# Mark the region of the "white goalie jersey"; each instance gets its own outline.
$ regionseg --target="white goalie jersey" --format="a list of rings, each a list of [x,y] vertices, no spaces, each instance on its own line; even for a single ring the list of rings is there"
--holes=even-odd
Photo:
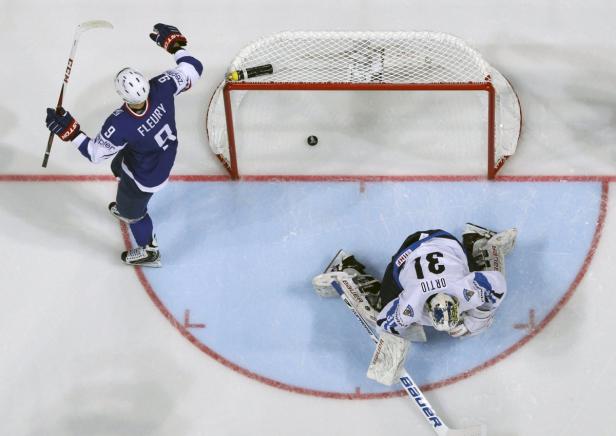
[[[394,280],[402,292],[382,309],[377,318],[377,324],[384,330],[404,337],[405,330],[414,324],[433,326],[426,307],[426,301],[435,293],[445,293],[455,298],[459,304],[460,318],[471,335],[477,333],[490,325],[495,311],[504,298],[507,291],[505,278],[500,271],[484,271],[470,272],[466,255],[458,240],[433,235],[422,234],[419,240],[397,254],[392,262]]]

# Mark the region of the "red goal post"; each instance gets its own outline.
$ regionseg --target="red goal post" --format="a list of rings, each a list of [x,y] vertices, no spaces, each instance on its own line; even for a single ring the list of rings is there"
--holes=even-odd
[[[210,100],[206,123],[208,139],[211,148],[234,179],[241,177],[237,159],[234,113],[239,111],[245,91],[480,91],[487,92],[486,119],[487,177],[493,179],[508,157],[514,153],[519,137],[522,118],[518,97],[508,81],[484,60],[480,54],[458,38],[444,33],[424,32],[283,32],[260,39],[243,49],[232,62],[226,79],[218,87]],[[231,91],[242,91],[239,97],[232,100]]]

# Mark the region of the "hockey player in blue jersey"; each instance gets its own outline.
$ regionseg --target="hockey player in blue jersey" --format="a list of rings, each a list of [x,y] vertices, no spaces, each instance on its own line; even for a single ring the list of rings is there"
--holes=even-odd
[[[468,223],[464,231],[461,244],[452,234],[442,230],[430,230],[415,232],[405,240],[388,265],[380,282],[365,271],[365,267],[352,256],[340,251],[323,273],[313,279],[313,284],[317,293],[323,296],[333,296],[337,295],[331,284],[336,280],[359,314],[381,334],[368,373],[368,377],[388,385],[396,381],[405,359],[411,342],[426,341],[423,326],[429,326],[457,338],[473,336],[485,331],[492,323],[496,312],[507,293],[504,258],[513,248],[517,235],[517,230],[512,228],[499,233]]]
[[[173,56],[178,66],[148,80],[139,72],[131,68],[124,68],[115,76],[115,88],[125,103],[107,118],[98,134],[93,138],[88,137],[68,111],[47,108],[46,127],[65,141],[72,141],[78,148],[79,152],[94,164],[112,158],[111,167],[113,173],[119,181],[115,202],[109,204],[109,212],[119,220],[128,223],[137,244],[136,248],[122,253],[121,258],[126,264],[157,267],[161,266],[161,257],[147,206],[153,194],[163,188],[167,182],[176,157],[178,141],[175,119],[175,96],[191,88],[203,72],[203,64],[186,50],[187,40],[176,27],[157,23],[149,37]]]

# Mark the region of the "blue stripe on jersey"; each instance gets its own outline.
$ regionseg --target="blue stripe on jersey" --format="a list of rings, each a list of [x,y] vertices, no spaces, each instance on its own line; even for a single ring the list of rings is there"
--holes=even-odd
[[[177,64],[182,63],[187,63],[191,65],[196,69],[197,73],[201,76],[203,71],[203,64],[197,59],[191,56],[186,56],[182,57],[177,60]]]
[[[392,306],[386,315],[386,319],[387,319],[383,326],[383,329],[389,331],[393,333],[398,334],[398,333],[395,329],[396,326],[397,328],[397,323],[395,321],[395,315],[397,308],[399,304],[399,300],[398,298],[393,302]]]
[[[79,152],[86,158],[91,161],[91,158],[88,151],[88,144],[90,140],[90,138],[87,138],[86,140],[81,143],[78,147]]]
[[[486,276],[480,272],[475,272],[474,276],[474,280],[478,286],[482,289],[484,295],[484,299],[489,300],[492,304],[496,303],[496,299],[494,295],[494,290],[491,284]]]
[[[404,289],[401,284],[399,280],[400,269],[406,261],[402,262],[400,266],[398,266],[398,261],[400,257],[410,250],[411,252],[415,250],[422,244],[432,239],[439,237],[446,237],[451,238],[455,240],[455,237],[449,233],[441,230],[434,233],[425,238],[419,240],[413,243],[407,247],[402,248],[396,255],[392,264],[392,274],[395,282],[401,291]]]

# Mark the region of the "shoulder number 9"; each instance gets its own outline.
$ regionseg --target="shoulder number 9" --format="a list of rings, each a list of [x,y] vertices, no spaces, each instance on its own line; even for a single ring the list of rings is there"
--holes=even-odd
[[[113,134],[116,130],[114,126],[112,124],[103,134],[104,137],[108,139],[110,139]]]

